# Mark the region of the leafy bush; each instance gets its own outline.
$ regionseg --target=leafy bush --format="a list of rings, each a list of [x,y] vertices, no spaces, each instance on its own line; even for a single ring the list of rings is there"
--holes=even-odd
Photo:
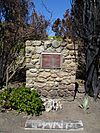
[[[59,41],[63,41],[63,38],[60,36],[49,36],[48,39],[50,39],[51,41],[51,39]]]
[[[0,95],[0,103],[3,108],[7,108],[7,109],[9,108],[17,110],[19,112],[25,112],[29,115],[31,114],[40,115],[42,112],[43,111],[45,110],[43,103],[43,102],[40,97],[38,93],[37,94],[36,90],[31,90],[27,88],[19,88],[17,89],[12,89],[10,93],[8,93],[5,91],[1,92]]]
[[[0,92],[0,106],[6,109],[9,109],[10,107],[10,103],[9,98],[10,96],[8,92],[4,90],[5,91]]]

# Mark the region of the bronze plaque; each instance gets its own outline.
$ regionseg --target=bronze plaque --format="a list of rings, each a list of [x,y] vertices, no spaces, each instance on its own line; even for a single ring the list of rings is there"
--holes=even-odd
[[[61,64],[62,60],[61,57],[61,53],[42,53],[41,60],[41,64],[42,68],[61,68]]]

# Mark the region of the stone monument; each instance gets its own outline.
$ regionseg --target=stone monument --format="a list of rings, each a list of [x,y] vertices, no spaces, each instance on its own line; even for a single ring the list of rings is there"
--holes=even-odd
[[[76,48],[71,40],[70,38],[67,42],[57,41],[58,40],[35,41],[26,41],[26,55],[25,53],[26,59],[26,87],[33,88],[34,88],[40,93],[42,97],[53,98],[65,97],[69,96],[71,92],[73,92],[75,84],[75,81],[77,64],[76,60],[77,56],[77,48]]]

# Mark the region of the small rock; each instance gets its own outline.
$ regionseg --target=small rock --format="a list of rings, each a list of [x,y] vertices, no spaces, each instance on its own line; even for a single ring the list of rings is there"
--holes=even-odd
[[[30,63],[31,59],[32,58],[26,58],[25,61],[26,63]]]
[[[33,68],[33,64],[31,63],[26,63],[26,68],[29,68],[27,69],[32,68]]]
[[[69,91],[74,91],[75,87],[75,85],[69,85],[67,86],[68,90]]]
[[[57,77],[56,80],[57,81],[59,82],[62,81],[62,78]]]
[[[59,90],[58,93],[59,96],[62,97],[64,96],[64,91],[63,90]]]
[[[25,44],[27,46],[31,46],[31,41],[27,40]]]
[[[60,47],[55,50],[59,53],[61,52],[61,48]]]
[[[35,81],[34,86],[41,88],[45,86],[46,84],[47,83],[42,83],[36,82]]]
[[[39,59],[40,56],[37,54],[33,54],[32,56],[32,60],[35,59]]]
[[[50,89],[52,88],[48,86],[47,85],[44,89],[48,91],[52,90]]]
[[[41,41],[36,41],[38,40],[34,41],[31,42],[32,46],[40,46],[41,45]]]
[[[56,40],[55,39],[52,43],[52,47],[56,48],[60,47],[61,44],[59,44],[61,43]]]
[[[37,82],[44,83],[46,82],[46,79],[39,77],[35,80],[37,80]]]
[[[49,72],[41,72],[39,75],[39,77],[47,78],[52,74]]]
[[[51,86],[50,87],[54,85],[54,81],[48,81],[46,82],[47,86]]]
[[[72,42],[73,41],[69,38],[67,38],[68,44],[71,44]]]
[[[31,60],[31,62],[34,66],[38,61],[39,63],[39,59],[33,59],[35,60]]]
[[[32,73],[36,73],[37,71],[37,69],[35,67],[34,69],[30,69],[31,74]]]
[[[50,112],[51,110],[56,111],[60,109],[62,109],[63,106],[62,105],[60,101],[61,100],[55,99],[46,99],[45,103],[44,101],[44,107],[45,105],[46,112]]]
[[[46,90],[42,90],[41,93],[41,94],[43,97],[47,97],[48,93]]]
[[[68,44],[66,42],[62,42],[61,45],[62,46],[64,47]]]
[[[52,74],[51,76],[52,78],[56,78],[58,76],[56,74]]]
[[[48,47],[46,51],[49,52],[55,52],[54,48],[50,47],[49,48]]]
[[[51,90],[49,93],[50,97],[54,98],[58,96],[56,95],[58,95],[56,90]]]
[[[72,50],[74,49],[74,44],[72,43],[67,45],[67,49]]]
[[[26,55],[26,58],[31,58],[32,55],[31,52],[30,53],[26,53],[25,57]]]
[[[71,80],[74,84],[75,82],[75,76],[71,76]]]
[[[26,76],[29,77],[37,77],[37,73],[33,73],[29,71],[26,71]]]
[[[44,51],[44,47],[42,46],[38,47],[36,47],[36,53],[40,54],[41,53]]]

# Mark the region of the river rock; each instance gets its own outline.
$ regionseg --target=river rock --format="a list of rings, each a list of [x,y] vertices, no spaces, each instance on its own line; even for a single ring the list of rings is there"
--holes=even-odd
[[[44,51],[44,47],[42,46],[38,47],[36,47],[36,53],[39,54],[43,52]]]
[[[53,98],[56,98],[57,96],[58,95],[56,90],[52,90],[49,92],[49,96]]]
[[[60,42],[59,42],[56,40],[55,39],[52,43],[52,47],[54,48],[58,48],[60,46]]]
[[[42,77],[47,78],[52,74],[49,72],[41,72],[39,75],[39,77]]]
[[[47,97],[48,93],[46,90],[42,90],[41,93],[41,94],[43,97]]]
[[[65,95],[63,90],[58,90],[58,94],[61,98],[62,97]]]

